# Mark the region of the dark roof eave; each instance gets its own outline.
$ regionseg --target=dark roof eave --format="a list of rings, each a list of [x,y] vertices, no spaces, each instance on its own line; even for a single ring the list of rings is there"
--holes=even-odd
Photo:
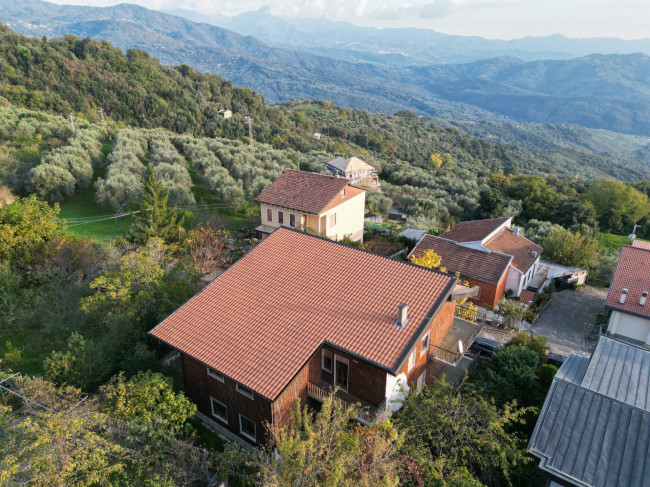
[[[605,304],[604,308],[609,310],[616,311],[627,314],[637,317],[645,319],[650,321],[650,315],[643,314],[639,313],[626,309],[618,307]]]

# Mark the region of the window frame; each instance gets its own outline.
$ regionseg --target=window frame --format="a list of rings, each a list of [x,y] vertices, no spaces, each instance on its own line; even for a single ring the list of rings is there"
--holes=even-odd
[[[225,377],[216,370],[208,366],[207,369],[207,375],[213,378],[222,383],[225,383]]]
[[[245,437],[256,443],[257,443],[256,433],[257,427],[256,423],[254,421],[240,413],[239,414],[239,433]],[[242,419],[244,419],[248,421],[253,424],[254,430],[254,436],[252,436],[248,433],[244,431],[243,430]]]
[[[296,226],[296,215],[293,213],[289,213],[289,225],[290,227],[295,228]]]
[[[327,228],[331,228],[337,225],[337,213],[335,212],[329,215],[329,227]]]
[[[237,383],[236,386],[236,391],[252,400],[254,399],[254,391],[248,388]]]
[[[222,422],[227,425],[229,424],[228,417],[228,408],[226,404],[222,402],[211,396],[210,397],[211,410],[212,416],[216,418]],[[214,407],[214,403],[216,403],[225,408],[225,417],[223,417],[215,413]]]
[[[407,372],[409,372],[415,367],[416,361],[416,352],[414,349],[409,356],[407,366]]]
[[[348,392],[350,375],[350,364],[348,359],[337,354],[334,354],[333,361],[334,376],[333,380],[334,386],[340,388],[343,392]],[[337,363],[339,363],[347,367],[346,381],[344,388],[342,384],[338,383],[338,377]]]
[[[278,224],[283,225],[284,225],[284,213],[283,211],[279,211],[277,212],[278,218]]]
[[[428,331],[425,335],[420,341],[420,356],[424,355],[429,349],[430,347],[430,331]],[[426,339],[426,348],[424,347],[424,343]]]
[[[321,364],[322,370],[327,371],[325,372],[333,373],[333,355],[331,351],[326,349],[322,349],[321,358]],[[330,365],[329,369],[327,368],[326,368],[325,364],[326,354],[329,354]]]
[[[269,222],[273,222],[273,211],[271,208],[267,208],[267,221]]]

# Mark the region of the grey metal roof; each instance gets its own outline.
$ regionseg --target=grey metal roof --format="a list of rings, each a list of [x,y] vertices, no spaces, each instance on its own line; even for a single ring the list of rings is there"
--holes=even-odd
[[[590,361],[589,357],[584,355],[580,355],[572,352],[564,362],[554,378],[565,380],[579,385],[582,381]]]
[[[409,228],[404,230],[398,235],[415,241],[419,241],[426,233],[426,230],[417,229],[413,228]]]
[[[601,337],[594,351],[588,369],[580,386],[644,410],[650,413],[650,351],[607,337]]]
[[[540,414],[529,444],[530,452],[539,457],[541,468],[575,485],[593,487],[650,487],[650,412],[648,408],[648,367],[650,363],[650,351],[606,337],[601,337],[591,359],[574,354],[569,356],[554,379]]]
[[[562,265],[546,260],[540,259],[539,266],[547,266],[549,269],[547,279],[552,279],[569,275],[577,274],[586,270],[581,268]]]

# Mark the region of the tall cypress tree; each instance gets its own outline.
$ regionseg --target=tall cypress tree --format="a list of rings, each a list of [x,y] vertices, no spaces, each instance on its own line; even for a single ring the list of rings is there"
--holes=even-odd
[[[137,243],[143,244],[153,237],[158,237],[167,242],[177,241],[182,229],[182,225],[184,221],[184,214],[175,208],[168,208],[168,193],[161,182],[157,180],[152,165],[149,165],[148,175],[144,181],[144,193],[136,212],[131,213],[134,219],[130,235],[132,240]]]

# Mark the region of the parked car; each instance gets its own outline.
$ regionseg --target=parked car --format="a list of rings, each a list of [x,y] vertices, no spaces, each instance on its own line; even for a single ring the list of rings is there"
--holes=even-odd
[[[469,350],[480,355],[492,356],[496,351],[502,347],[502,344],[494,340],[489,339],[481,337],[477,337],[472,345],[471,345]]]
[[[558,354],[553,353],[549,353],[547,357],[547,363],[551,365],[553,365],[559,368],[564,362],[567,358],[563,356]]]

